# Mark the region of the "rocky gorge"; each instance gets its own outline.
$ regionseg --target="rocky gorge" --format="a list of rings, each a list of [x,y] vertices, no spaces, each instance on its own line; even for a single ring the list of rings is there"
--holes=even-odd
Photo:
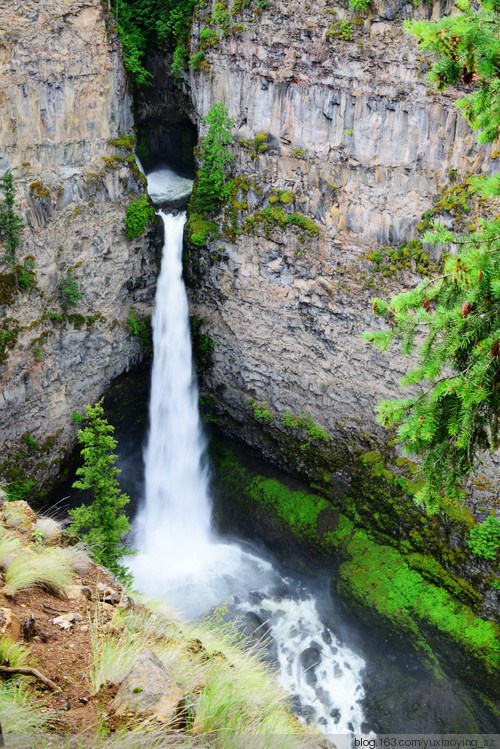
[[[393,451],[392,436],[377,425],[373,411],[379,399],[396,395],[406,364],[397,351],[382,355],[361,339],[361,332],[374,325],[370,297],[410,287],[438,266],[439,256],[419,239],[429,217],[438,216],[458,227],[482,208],[465,191],[469,174],[498,172],[495,147],[481,146],[453,105],[460,92],[435,93],[424,78],[430,64],[401,26],[406,17],[434,18],[451,9],[447,3],[374,2],[357,15],[343,3],[247,2],[199,4],[195,9],[189,44],[191,59],[199,59],[182,78],[171,75],[171,50],[150,50],[145,61],[155,84],[133,95],[122,64],[122,53],[108,3],[95,0],[27,3],[0,1],[6,32],[0,48],[0,79],[3,116],[0,125],[0,169],[14,173],[18,209],[25,224],[18,260],[34,262],[34,283],[18,290],[6,266],[0,276],[2,480],[23,495],[53,481],[77,433],[70,414],[99,398],[112,379],[144,355],[129,318],[149,314],[157,278],[155,226],[133,240],[125,235],[126,208],[146,190],[134,157],[134,133],[151,163],[190,151],[194,139],[207,133],[203,119],[215,102],[224,102],[233,120],[233,193],[218,215],[206,223],[190,211],[184,261],[191,313],[210,352],[200,373],[203,407],[220,432],[301,482],[302,493],[294,493],[241,466],[229,450],[214,442],[215,486],[233,512],[289,559],[298,555],[336,568],[332,588],[348,611],[387,637],[409,636],[439,675],[449,667],[480,691],[493,716],[498,695],[500,570],[497,562],[475,558],[467,543],[471,528],[499,505],[496,478],[486,471],[474,483],[468,508],[446,508],[432,519],[413,503],[415,464]],[[81,297],[71,310],[62,308],[60,282],[70,274],[76,280]]]
[[[139,342],[128,332],[127,321],[131,305],[151,302],[157,272],[147,237],[125,238],[125,207],[145,190],[132,155],[130,141],[119,137],[132,131],[131,97],[116,33],[110,33],[99,1],[22,3],[7,0],[0,5],[3,30],[0,61],[2,116],[0,124],[0,169],[14,174],[18,210],[25,224],[17,260],[32,259],[35,277],[28,290],[17,289],[12,274],[5,265],[0,278],[1,341],[0,346],[0,418],[2,438],[0,461],[3,480],[14,485],[14,493],[22,495],[36,484],[38,489],[56,476],[61,458],[74,443],[76,431],[70,419],[72,412],[97,399],[112,379],[140,357]],[[81,299],[65,312],[59,284],[68,274],[76,280]]]

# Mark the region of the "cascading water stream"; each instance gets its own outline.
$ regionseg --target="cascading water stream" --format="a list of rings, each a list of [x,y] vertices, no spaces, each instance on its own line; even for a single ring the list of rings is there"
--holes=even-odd
[[[182,278],[182,239],[185,216],[160,213],[165,229],[162,268],[158,282],[153,327],[154,358],[150,402],[150,432],[145,457],[146,500],[135,522],[135,543],[140,552],[129,561],[138,589],[164,599],[189,615],[196,616],[213,606],[229,603],[232,613],[243,618],[251,616],[265,624],[272,639],[276,660],[280,667],[280,683],[294,695],[298,714],[315,723],[326,733],[362,732],[363,714],[360,703],[364,695],[361,677],[364,661],[341,643],[319,618],[313,594],[298,580],[280,575],[271,563],[235,544],[224,543],[212,532],[210,522],[209,472],[205,456],[205,443],[198,410],[198,393],[193,373],[187,297]]]
[[[208,469],[204,458],[205,446],[198,409],[198,394],[193,374],[187,298],[182,278],[182,238],[186,214],[175,215],[159,212],[166,230],[161,272],[158,283],[156,308],[153,323],[154,358],[150,402],[150,432],[145,461],[146,504],[138,519],[138,540],[140,549],[156,563],[161,560],[172,578],[200,567],[212,542],[210,528],[210,504],[208,494]]]

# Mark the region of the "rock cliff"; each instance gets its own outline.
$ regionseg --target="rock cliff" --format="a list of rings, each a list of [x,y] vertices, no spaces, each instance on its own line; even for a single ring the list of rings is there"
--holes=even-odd
[[[25,223],[18,255],[20,265],[26,257],[34,263],[34,279],[27,289],[17,289],[7,264],[0,269],[0,428],[3,443],[0,458],[3,480],[24,491],[35,478],[38,484],[55,473],[60,456],[76,436],[70,413],[97,399],[111,378],[124,370],[140,353],[138,342],[127,332],[127,316],[133,303],[149,302],[155,275],[145,236],[132,241],[125,237],[125,207],[145,189],[126,140],[118,137],[132,132],[131,100],[121,58],[121,48],[99,0],[39,0],[30,4],[17,0],[0,0],[2,35],[0,43],[0,175],[10,169],[15,179],[17,211]],[[81,299],[66,311],[61,307],[60,281],[69,274],[76,280]]]
[[[454,105],[458,91],[435,95],[424,77],[430,62],[420,56],[416,42],[402,28],[405,17],[432,17],[446,10],[442,5],[374,2],[358,17],[343,4],[319,1],[312,4],[276,1],[268,3],[234,3],[231,25],[211,2],[195,15],[191,53],[205,56],[190,75],[190,88],[199,120],[215,102],[224,101],[235,121],[235,171],[237,184],[232,203],[219,223],[219,235],[206,250],[192,249],[192,267],[195,287],[190,294],[196,314],[205,320],[215,342],[213,370],[205,382],[227,419],[226,428],[259,445],[275,459],[278,440],[262,440],[262,433],[287,410],[296,415],[306,411],[333,436],[332,444],[344,458],[358,446],[367,450],[388,440],[375,424],[374,407],[378,399],[395,395],[405,364],[394,350],[392,357],[380,354],[359,338],[362,331],[377,324],[370,310],[370,297],[415,283],[437,259],[416,241],[423,213],[434,207],[448,221],[454,220],[463,191],[461,184],[471,172],[493,172],[496,162],[490,148],[480,146]],[[248,405],[249,398],[264,404],[271,417],[255,419],[255,408]],[[405,244],[399,255],[386,250]],[[304,223],[301,213],[315,223]]]

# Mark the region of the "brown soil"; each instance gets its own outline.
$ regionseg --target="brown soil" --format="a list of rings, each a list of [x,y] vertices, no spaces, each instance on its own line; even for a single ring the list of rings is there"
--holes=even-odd
[[[48,722],[55,733],[70,734],[92,733],[98,724],[108,723],[111,729],[117,726],[109,706],[115,695],[118,687],[114,685],[106,685],[96,695],[92,695],[89,675],[92,657],[91,634],[92,617],[98,616],[102,625],[111,619],[114,611],[114,605],[99,602],[98,582],[117,590],[117,586],[109,579],[101,568],[89,562],[83,576],[74,583],[89,587],[88,598],[81,596],[74,600],[55,597],[48,592],[35,587],[19,593],[12,599],[0,594],[0,605],[10,609],[20,619],[21,629],[19,639],[26,647],[29,653],[28,663],[60,687],[60,691],[54,692],[34,678],[30,680],[39,692],[42,701],[40,709],[49,713],[55,713],[55,717]],[[65,631],[51,621],[55,618],[67,613],[79,614],[82,618],[75,622]],[[30,633],[25,625],[32,616],[35,621]]]

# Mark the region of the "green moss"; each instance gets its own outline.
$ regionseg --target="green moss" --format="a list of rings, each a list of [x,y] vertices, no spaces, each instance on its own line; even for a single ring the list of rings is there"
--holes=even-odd
[[[120,135],[117,139],[110,141],[110,144],[118,148],[121,148],[131,152],[133,152],[135,145],[135,136],[131,134],[132,135]]]
[[[500,627],[493,622],[480,619],[451,592],[440,587],[440,574],[447,574],[434,560],[413,553],[406,559],[395,549],[375,541],[366,530],[358,528],[353,521],[341,513],[334,514],[330,503],[323,497],[290,489],[278,481],[253,474],[241,466],[233,454],[226,450],[216,455],[219,484],[228,489],[247,517],[263,512],[281,533],[290,534],[300,543],[308,545],[317,553],[340,560],[339,572],[334,578],[337,590],[347,606],[368,622],[373,622],[374,617],[384,628],[408,635],[416,648],[426,653],[435,662],[435,652],[454,659],[462,672],[470,676],[471,664],[476,678],[488,678],[494,691],[499,690],[494,678],[500,671]],[[447,583],[457,592],[463,583],[450,578]]]
[[[186,226],[187,237],[189,241],[198,246],[205,246],[209,241],[217,236],[217,225],[212,221],[207,221],[202,214],[196,213],[190,213]]]
[[[32,197],[37,200],[42,200],[47,199],[50,195],[49,190],[45,187],[41,181],[35,181],[29,185],[29,187]]]
[[[14,302],[18,289],[16,283],[16,277],[14,273],[0,274],[0,305],[9,305]]]
[[[246,231],[251,231],[255,229],[256,224],[263,223],[265,232],[269,233],[274,226],[278,226],[282,228],[289,226],[297,227],[310,237],[320,235],[320,229],[310,218],[300,213],[286,213],[280,205],[269,205],[264,210],[253,216],[247,218],[245,224]]]
[[[4,318],[0,327],[0,365],[6,362],[10,352],[15,346],[19,335],[21,331],[18,321],[10,318]]]

